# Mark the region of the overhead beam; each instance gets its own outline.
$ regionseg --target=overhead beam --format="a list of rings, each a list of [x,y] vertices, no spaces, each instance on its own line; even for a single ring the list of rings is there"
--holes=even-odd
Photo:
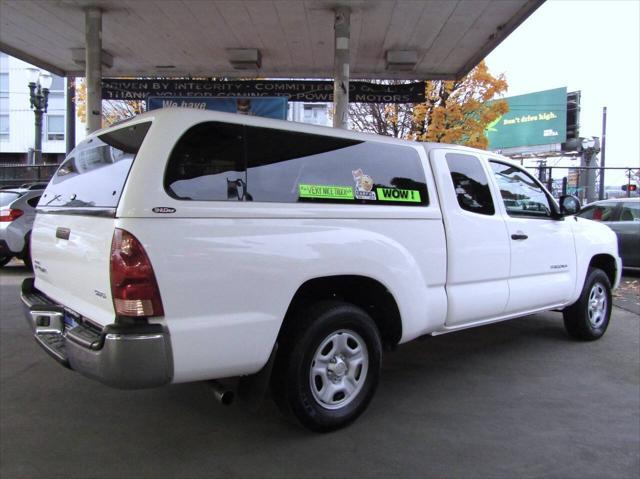
[[[478,64],[485,58],[506,38],[536,10],[546,1],[544,0],[530,0],[506,23],[498,26],[495,32],[490,35],[488,40],[465,64],[455,75],[455,79],[460,79],[466,75]]]
[[[25,62],[47,71],[55,75],[64,77],[68,74],[63,70],[51,64],[17,49],[10,46],[5,43],[0,42],[0,51]]]
[[[73,62],[77,65],[85,68],[86,60],[86,48],[72,48],[71,50]],[[102,49],[101,54],[102,66],[106,68],[111,68],[113,65],[113,56]]]

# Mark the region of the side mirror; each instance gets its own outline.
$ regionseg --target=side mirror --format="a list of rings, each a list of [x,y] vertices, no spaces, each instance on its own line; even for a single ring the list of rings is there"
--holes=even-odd
[[[573,215],[580,213],[581,208],[579,199],[575,196],[571,195],[564,195],[559,198],[560,209],[560,213],[562,216]]]

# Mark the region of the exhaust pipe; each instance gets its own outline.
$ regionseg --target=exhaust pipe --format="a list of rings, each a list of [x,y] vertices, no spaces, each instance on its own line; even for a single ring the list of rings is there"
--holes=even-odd
[[[231,405],[235,399],[235,395],[233,391],[216,380],[208,381],[209,386],[213,389],[214,395],[217,400],[224,405]]]

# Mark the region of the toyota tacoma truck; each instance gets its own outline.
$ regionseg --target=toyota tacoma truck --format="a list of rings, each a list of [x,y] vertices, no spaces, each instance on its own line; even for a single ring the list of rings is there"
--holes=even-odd
[[[377,387],[383,351],[425,335],[434,336],[550,310],[561,310],[568,335],[583,340],[598,340],[608,327],[612,305],[611,290],[619,284],[621,265],[614,233],[605,226],[573,216],[580,210],[576,197],[565,196],[557,203],[540,182],[515,163],[493,153],[460,146],[411,142],[367,134],[254,117],[187,109],[169,109],[150,112],[91,135],[68,155],[47,187],[39,203],[31,240],[35,277],[24,280],[22,297],[36,341],[62,365],[115,388],[145,388],[194,381],[210,381],[223,401],[231,399],[221,384],[236,377],[238,395],[269,390],[279,406],[312,431],[330,431],[347,425],[365,410]]]

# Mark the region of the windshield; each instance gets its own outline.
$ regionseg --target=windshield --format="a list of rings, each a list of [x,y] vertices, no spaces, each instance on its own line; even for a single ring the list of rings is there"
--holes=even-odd
[[[151,124],[147,122],[115,130],[85,141],[73,150],[57,170],[41,199],[38,206],[71,207],[88,208],[86,207],[116,208],[132,164]]]

